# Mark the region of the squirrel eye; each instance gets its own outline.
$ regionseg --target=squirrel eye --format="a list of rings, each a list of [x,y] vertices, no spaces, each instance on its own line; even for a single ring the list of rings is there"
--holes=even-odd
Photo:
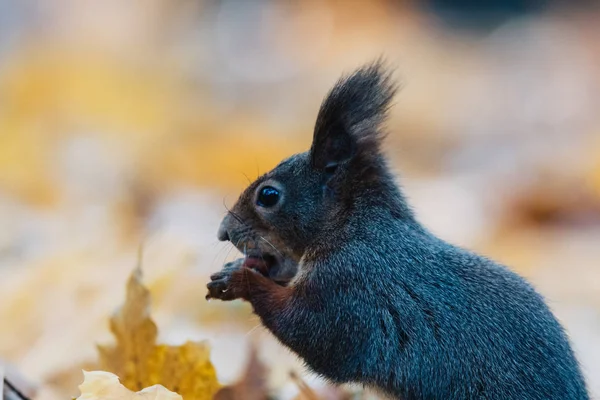
[[[264,207],[271,207],[277,204],[279,200],[280,196],[280,191],[270,186],[266,186],[261,189],[257,198],[257,205]]]

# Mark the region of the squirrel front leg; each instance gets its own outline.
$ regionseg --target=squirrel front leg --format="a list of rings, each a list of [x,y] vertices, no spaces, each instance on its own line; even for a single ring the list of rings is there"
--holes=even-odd
[[[253,307],[254,311],[261,319],[264,325],[282,342],[302,356],[306,356],[303,348],[305,344],[317,343],[324,344],[328,341],[327,334],[320,338],[322,329],[330,325],[330,321],[326,321],[324,316],[319,313],[307,312],[304,302],[296,294],[297,287],[291,286],[281,286],[257,271],[244,266],[244,260],[240,259],[229,263],[220,271],[210,276],[212,281],[207,284],[208,292],[206,299],[216,298],[225,301],[240,299],[248,301]]]
[[[284,344],[305,359],[312,369],[335,382],[341,383],[355,380],[357,376],[365,376],[368,366],[376,361],[387,360],[385,355],[375,353],[368,339],[374,332],[365,315],[374,315],[374,310],[358,307],[354,309],[339,303],[334,296],[327,296],[331,300],[323,303],[317,293],[308,294],[304,289],[299,296],[297,286],[281,286],[256,271],[246,267],[240,262],[232,262],[221,271],[211,275],[212,281],[207,284],[209,291],[207,298],[215,298],[228,301],[240,298],[251,303],[255,312],[261,319],[264,325]]]
[[[251,303],[259,316],[264,317],[269,317],[263,313],[275,314],[284,309],[288,301],[292,294],[292,288],[282,286],[255,270],[243,266],[244,259],[240,259],[229,263],[220,271],[210,276],[212,281],[207,284],[208,292],[206,299],[215,298],[225,301],[229,301],[241,298]]]

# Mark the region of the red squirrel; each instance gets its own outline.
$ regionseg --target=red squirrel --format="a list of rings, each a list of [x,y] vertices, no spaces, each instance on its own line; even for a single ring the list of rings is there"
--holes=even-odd
[[[324,100],[318,114],[310,150],[290,157],[249,185],[222,221],[217,238],[230,242],[245,255],[211,276],[207,298],[248,301],[263,323],[282,343],[300,356],[311,370],[335,383],[358,383],[402,400],[455,400],[475,399],[498,400],[589,400],[585,382],[565,331],[531,284],[504,266],[475,253],[450,244],[432,234],[418,222],[388,166],[383,149],[383,123],[397,87],[381,62],[374,62],[339,80]]]

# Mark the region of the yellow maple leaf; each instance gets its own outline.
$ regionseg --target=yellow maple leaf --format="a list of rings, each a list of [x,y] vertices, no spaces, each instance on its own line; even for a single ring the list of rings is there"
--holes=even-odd
[[[180,346],[173,346],[156,343],[157,328],[150,315],[150,292],[143,286],[141,269],[138,265],[127,282],[126,301],[110,320],[110,328],[116,339],[116,344],[112,346],[99,345],[100,368],[118,375],[124,386],[136,392],[148,386],[160,384],[180,394],[186,399],[209,400],[220,387],[216,377],[216,372],[210,360],[210,350],[207,342],[195,342],[189,341]]]
[[[81,394],[76,400],[182,400],[182,396],[167,389],[163,386],[159,385],[155,385],[143,389],[137,392],[133,392],[120,383],[118,376],[108,372],[102,371],[83,371],[84,375],[84,381],[79,387]]]

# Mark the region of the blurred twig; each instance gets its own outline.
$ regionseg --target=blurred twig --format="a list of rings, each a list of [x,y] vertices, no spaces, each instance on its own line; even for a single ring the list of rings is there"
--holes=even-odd
[[[3,392],[3,399],[10,400],[14,399],[12,398],[17,398],[23,400],[31,400],[30,398],[25,395],[14,385],[5,377],[3,379],[4,387],[5,385]],[[6,392],[12,393],[13,395],[14,396],[7,395]]]
[[[297,386],[300,391],[301,397],[304,400],[319,400],[319,397],[317,395],[304,380],[293,371],[291,371],[290,376],[291,378]]]

